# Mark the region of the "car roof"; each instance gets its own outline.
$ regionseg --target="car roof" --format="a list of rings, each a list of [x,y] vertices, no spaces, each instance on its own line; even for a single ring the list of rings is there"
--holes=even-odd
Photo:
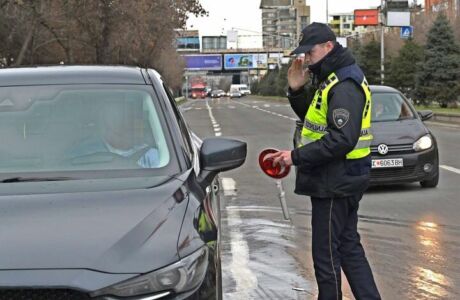
[[[142,70],[138,67],[118,66],[59,66],[48,66],[26,67],[0,69],[0,86],[13,86],[36,85],[65,84],[147,84],[142,74]]]
[[[369,86],[372,93],[376,93],[393,92],[399,93],[401,92],[396,89],[388,86],[378,85],[371,85]]]

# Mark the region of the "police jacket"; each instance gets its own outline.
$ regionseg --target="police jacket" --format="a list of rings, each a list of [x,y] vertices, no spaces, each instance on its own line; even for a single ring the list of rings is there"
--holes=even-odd
[[[293,163],[296,167],[297,174],[296,178],[295,193],[321,198],[342,197],[363,192],[368,186],[371,163],[370,156],[358,159],[346,159],[346,154],[353,150],[360,136],[362,117],[365,106],[365,95],[362,88],[352,76],[343,80],[333,86],[328,95],[327,132],[321,139],[295,149],[291,153]],[[315,89],[321,85],[332,72],[336,72],[346,67],[356,73],[362,74],[353,57],[349,51],[337,44],[331,52],[320,62],[313,66],[313,86],[306,86],[298,91],[294,92],[290,90],[288,97],[292,108],[300,119],[304,120],[309,106],[312,100]],[[333,115],[334,110],[347,111],[349,117],[344,126],[337,126]]]

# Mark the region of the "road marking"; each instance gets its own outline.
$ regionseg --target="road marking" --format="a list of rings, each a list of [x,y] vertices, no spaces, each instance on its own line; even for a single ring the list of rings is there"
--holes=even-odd
[[[249,267],[249,248],[248,243],[244,240],[243,235],[239,229],[244,224],[240,217],[240,213],[234,209],[227,212],[228,218],[228,225],[230,229],[230,250],[232,254],[232,261],[230,264],[230,269],[236,284],[236,292],[241,298],[239,299],[250,299],[249,292],[257,288],[257,278]]]
[[[228,224],[230,231],[230,240],[232,258],[230,266],[230,270],[235,281],[236,285],[236,291],[240,298],[241,299],[250,299],[250,292],[258,287],[258,279],[249,267],[249,247],[247,242],[244,238],[240,228],[243,224],[239,212],[236,210],[227,210]],[[224,192],[227,191],[234,194],[236,190],[236,182],[231,178],[222,178],[222,184]]]
[[[253,106],[240,102],[235,102],[241,105],[243,105],[261,111],[284,118],[289,119],[293,121],[298,121],[296,120],[298,119],[294,118],[280,114],[270,111],[263,109],[257,106],[251,105]],[[266,107],[270,107],[270,105],[266,104],[263,105]],[[288,104],[287,106],[289,106]]]
[[[211,120],[215,135],[216,136],[221,136],[222,134],[220,126],[216,121],[216,120],[213,115],[211,106],[210,106],[208,101],[206,101],[206,105],[208,110],[209,116]]]
[[[440,165],[441,168],[455,173],[458,174],[460,174],[460,169],[459,169],[452,167],[444,165]]]
[[[222,178],[221,180],[225,196],[236,196],[236,181],[231,178]]]

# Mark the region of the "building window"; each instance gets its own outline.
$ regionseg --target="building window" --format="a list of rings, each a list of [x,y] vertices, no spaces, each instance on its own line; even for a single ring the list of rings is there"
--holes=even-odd
[[[350,24],[343,24],[343,28],[346,29],[350,29],[351,28]]]
[[[301,29],[305,28],[310,22],[309,21],[309,17],[307,16],[301,16],[300,19],[300,25]]]

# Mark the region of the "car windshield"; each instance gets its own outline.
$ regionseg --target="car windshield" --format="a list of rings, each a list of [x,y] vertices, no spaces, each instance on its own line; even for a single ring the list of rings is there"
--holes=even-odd
[[[408,103],[406,101],[399,93],[372,93],[372,113],[371,118],[372,122],[376,122],[395,121],[406,119],[414,119],[414,114]]]
[[[166,166],[170,159],[170,154],[152,95],[146,90],[129,86],[105,86],[94,85],[90,86],[76,85],[71,86],[56,85],[52,86],[36,86],[0,87],[0,158],[0,173],[59,172],[68,171],[159,169]]]

